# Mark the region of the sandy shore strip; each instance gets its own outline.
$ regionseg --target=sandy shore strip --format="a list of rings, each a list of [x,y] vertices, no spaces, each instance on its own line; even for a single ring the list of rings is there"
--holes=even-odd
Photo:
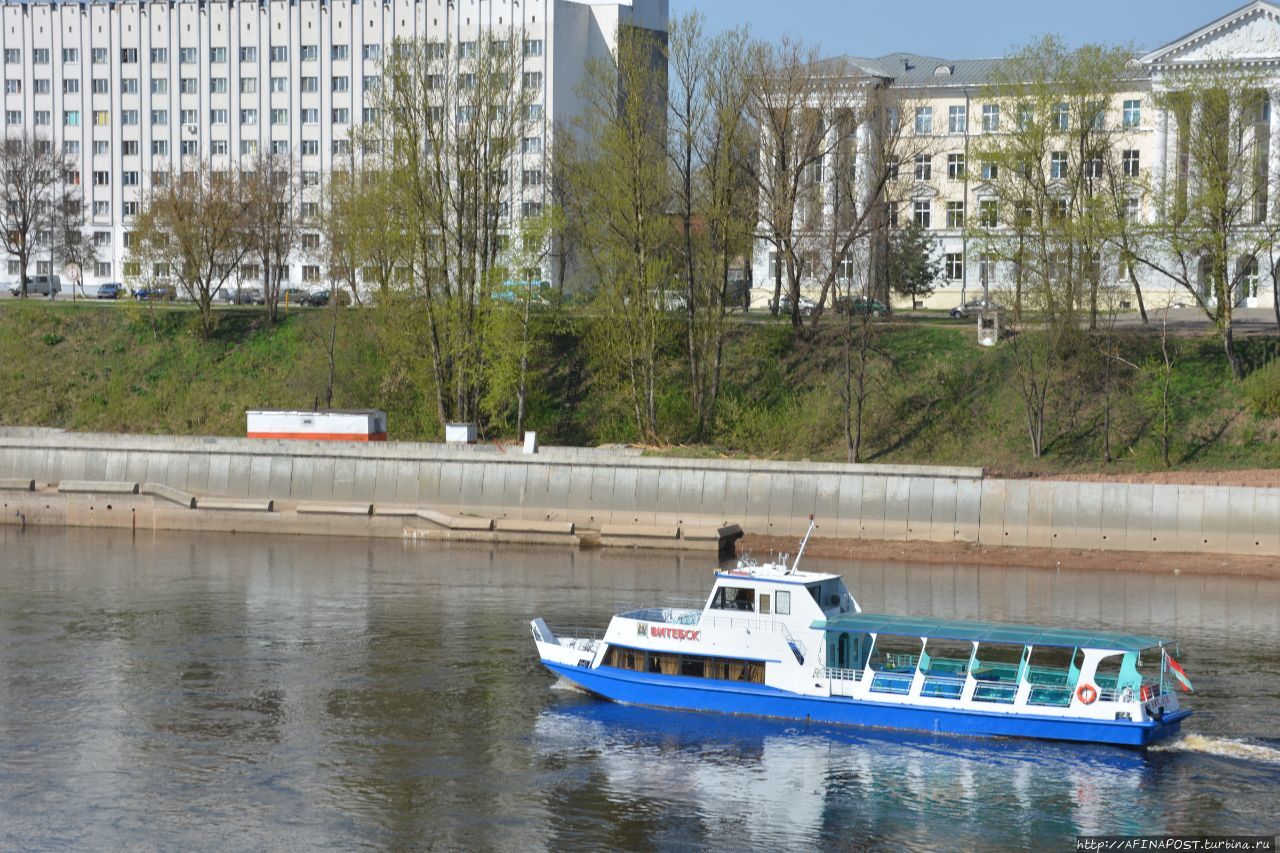
[[[1080,570],[1144,572],[1159,574],[1190,574],[1220,576],[1248,576],[1280,578],[1280,559],[1267,556],[1166,552],[1108,551],[1050,548],[985,546],[972,543],[821,538],[815,536],[806,548],[805,556],[938,565],[970,565],[1053,570],[1064,568]],[[738,555],[749,554],[762,563],[772,551],[794,554],[798,548],[798,539],[789,537],[773,537],[747,534],[737,545]]]

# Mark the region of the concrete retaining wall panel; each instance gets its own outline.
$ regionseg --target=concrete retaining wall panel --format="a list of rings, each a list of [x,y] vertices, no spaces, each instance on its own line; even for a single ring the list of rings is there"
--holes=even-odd
[[[701,509],[704,484],[704,476],[702,470],[695,468],[681,468],[679,472],[680,497],[678,506],[682,522],[695,517]]]
[[[271,457],[267,456],[255,455],[250,458],[248,496],[252,498],[265,498],[270,497],[270,477]]]
[[[330,500],[339,501],[352,501],[355,497],[356,487],[356,461],[350,458],[337,457],[333,458],[334,466],[332,493]]]
[[[1103,547],[1102,530],[1103,506],[1104,500],[1102,483],[1080,483],[1077,487],[1078,493],[1076,533],[1077,547],[1095,549]]]
[[[271,457],[269,481],[269,496],[275,499],[289,499],[293,493],[292,483],[294,458],[288,456],[276,455]]]
[[[1099,547],[1105,550],[1124,549],[1127,534],[1126,505],[1127,485],[1119,483],[1103,483],[1102,488],[1101,531],[1102,541]]]
[[[1270,488],[1261,488],[1256,491],[1255,500],[1254,533],[1257,544],[1256,553],[1280,557],[1280,489]]]
[[[864,477],[862,486],[861,525],[862,535],[866,538],[880,538],[886,535],[886,527],[887,477],[874,475]]]
[[[106,476],[106,452],[100,451],[91,451],[86,453],[85,462],[85,478],[90,480],[99,481],[104,481],[108,479]]]
[[[231,457],[223,454],[214,454],[209,457],[208,493],[219,495],[230,496],[230,477]],[[135,454],[130,453],[130,479],[137,480],[133,473],[134,458]]]
[[[567,511],[571,508],[569,503],[570,483],[570,467],[563,465],[548,466],[548,488],[546,506],[556,520],[563,520]]]
[[[1154,487],[1150,484],[1128,484],[1125,490],[1125,520],[1126,526],[1125,549],[1130,550],[1149,550],[1152,546]]]
[[[441,467],[438,461],[423,461],[418,463],[417,501],[423,503],[431,505],[442,504],[441,491]]]
[[[608,504],[607,515],[610,522],[625,524],[636,524],[636,470],[629,468],[619,468],[614,473],[612,480],[612,487],[608,497]],[[607,513],[602,512],[602,517]]]
[[[526,466],[522,464],[505,464],[497,467],[496,473],[501,479],[501,492],[499,501],[494,507],[494,517],[522,520],[526,519],[523,503],[524,482],[526,474]]]
[[[397,467],[396,460],[390,459],[380,459],[374,470],[374,503],[389,503],[396,500],[396,493]]]
[[[124,454],[125,458],[124,471],[120,479],[125,481],[142,482],[148,480],[148,453],[141,451],[128,451]],[[217,457],[202,456],[211,460]]]
[[[984,480],[981,485],[981,497],[979,535],[979,542],[988,545],[998,545],[1003,543],[1005,522],[1006,480]]]
[[[311,457],[312,471],[310,497],[315,500],[331,500],[334,493],[334,485],[336,470],[336,460],[331,457]]]
[[[211,458],[209,454],[197,453],[188,454],[187,490],[196,493],[208,491],[209,470]]]
[[[416,503],[419,498],[419,463],[405,460],[397,460],[395,466],[395,481],[393,503],[408,504]]]
[[[228,456],[229,468],[225,492],[219,492],[218,494],[233,498],[245,498],[249,496],[250,471],[250,456]]]
[[[635,502],[632,517],[638,520],[633,523],[650,525],[655,523],[658,504],[658,494],[660,474],[660,470],[656,468],[634,468],[636,478],[635,493]]]
[[[191,464],[191,454],[185,451],[174,454],[169,467],[169,476],[172,488],[186,491],[190,490],[189,472]]]
[[[769,504],[767,530],[768,534],[787,537],[791,537],[791,516],[795,476],[785,473],[772,473],[765,487],[768,491]]]
[[[614,470],[606,466],[592,466],[591,471],[591,481],[590,492],[592,503],[592,513],[599,523],[608,523],[612,521],[613,515],[617,508],[617,499],[614,493],[615,484],[614,479]]]
[[[590,515],[592,508],[591,495],[592,473],[592,467],[581,465],[574,465],[569,467],[569,491],[566,507],[579,513],[585,513],[584,518]],[[669,500],[665,506],[674,507],[675,503]]]
[[[933,481],[928,537],[931,541],[942,542],[955,541],[956,534],[957,481],[949,478],[938,478]]]
[[[483,467],[482,490],[479,505],[488,513],[498,515],[504,505],[505,481],[505,470],[509,463],[486,463]]]
[[[1237,554],[1255,554],[1258,547],[1254,532],[1254,516],[1256,497],[1256,489],[1243,487],[1230,487],[1228,525],[1228,553]]]
[[[463,500],[463,479],[465,466],[456,464],[442,463],[437,464],[438,472],[438,492],[434,502],[442,506],[457,508],[462,506]]]
[[[1229,537],[1231,528],[1229,516],[1230,509],[1231,489],[1227,487],[1204,487],[1204,503],[1201,528],[1202,540],[1201,550],[1217,552],[1229,552]]]
[[[1002,541],[1005,545],[1021,547],[1027,545],[1028,529],[1030,483],[1026,481],[1007,481],[1005,489],[1004,522]]]
[[[376,465],[374,460],[357,459],[353,471],[353,484],[350,499],[361,502],[373,502],[376,484]]]
[[[745,532],[755,534],[769,534],[770,490],[771,474],[753,471],[749,476],[746,490],[747,498],[743,528]]]
[[[887,479],[884,518],[883,537],[893,539],[907,539],[907,523],[910,510],[910,478],[893,477]]]
[[[1079,494],[1077,483],[1065,481],[1053,481],[1049,484],[1052,491],[1052,504],[1051,508],[1053,525],[1051,540],[1054,546],[1072,548],[1077,547],[1077,521]]]
[[[812,513],[817,519],[817,493],[819,480],[822,475],[811,473],[798,473],[792,479],[791,510],[786,536],[801,537],[808,531],[809,517]],[[774,518],[776,527],[780,519]]]
[[[932,478],[910,477],[905,484],[907,491],[907,508],[903,536],[907,539],[924,539],[928,538],[932,521],[932,506],[934,483]]]
[[[835,531],[838,527],[839,496],[841,476],[837,474],[825,474],[815,477],[813,504],[813,511],[815,518],[822,529],[822,535],[828,536],[837,535]]]
[[[454,501],[460,507],[475,507],[481,504],[483,492],[483,464],[476,462],[465,462],[460,466],[461,471],[458,481],[458,493]],[[443,474],[445,470],[460,467],[456,465],[450,465],[446,464],[441,467]]]
[[[1177,550],[1184,552],[1197,552],[1205,550],[1203,535],[1204,487],[1191,485],[1178,486],[1178,501]]]
[[[979,542],[982,499],[982,482],[977,480],[958,480],[956,494],[956,517],[955,521],[956,537],[959,541]]]
[[[1150,548],[1157,551],[1174,551],[1178,549],[1179,489],[1176,485],[1157,484],[1152,489],[1151,541]]]
[[[290,499],[306,501],[313,499],[315,463],[315,458],[299,456],[293,460],[290,490]]]
[[[1030,481],[1028,485],[1028,498],[1026,544],[1033,547],[1050,547],[1055,546],[1053,509],[1056,483],[1044,481]]]
[[[847,474],[839,476],[839,490],[837,498],[836,523],[834,535],[840,538],[861,538],[863,534],[862,525],[862,509],[863,477],[859,475]]]
[[[705,470],[702,476],[702,491],[697,510],[700,515],[709,518],[724,520],[729,518],[725,512],[727,475],[724,471],[712,470]]]
[[[750,482],[750,474],[745,471],[735,470],[727,473],[725,479],[722,516],[736,522],[746,518],[747,510],[747,499]]]
[[[126,477],[127,459],[127,453],[116,451],[108,451],[101,455],[103,460],[101,479],[108,481],[124,481]]]

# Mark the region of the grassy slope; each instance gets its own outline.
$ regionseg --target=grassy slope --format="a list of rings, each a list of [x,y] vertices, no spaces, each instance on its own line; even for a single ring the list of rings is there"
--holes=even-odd
[[[313,407],[324,392],[329,311],[304,311],[271,328],[260,310],[227,310],[213,340],[200,339],[190,311],[139,307],[6,302],[0,308],[0,423],[57,426],[81,430],[241,435],[245,408]],[[1125,339],[1124,358],[1140,367],[1119,369],[1113,414],[1113,449],[1118,461],[1106,467],[1102,460],[1100,387],[1095,356],[1085,349],[1072,355],[1072,371],[1057,382],[1045,459],[1031,460],[1008,348],[981,349],[968,327],[905,322],[889,326],[880,343],[890,361],[877,365],[864,442],[868,461],[982,465],[1004,471],[1061,470],[1148,470],[1162,467],[1157,436],[1158,342],[1149,336]],[[845,456],[841,409],[836,384],[842,352],[831,328],[811,340],[797,339],[783,325],[734,326],[726,349],[724,394],[712,442],[674,448],[679,453],[844,460]],[[1280,422],[1250,413],[1213,340],[1176,341],[1174,468],[1280,467]],[[573,324],[544,348],[547,382],[531,396],[529,424],[548,443],[590,443],[631,438],[624,398],[594,380]],[[394,437],[435,439],[430,401],[380,358],[368,311],[341,311],[336,406],[387,408]],[[677,443],[689,410],[678,363],[673,359],[660,404],[661,417]],[[1276,341],[1249,341],[1245,354],[1255,365],[1275,355]],[[668,351],[679,352],[679,334],[672,334]]]

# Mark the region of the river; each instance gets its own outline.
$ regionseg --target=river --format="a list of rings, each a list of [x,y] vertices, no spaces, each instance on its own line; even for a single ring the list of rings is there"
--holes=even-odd
[[[706,595],[712,566],[705,557],[641,552],[503,548],[327,538],[163,534],[0,527],[0,849],[295,849],[371,847],[494,850],[638,848],[743,850],[829,847],[1066,849],[1077,833],[1275,833],[1280,795],[1280,582],[1264,579],[805,561],[807,568],[841,571],[864,608],[902,613],[1110,628],[1175,636],[1197,692],[1183,738],[1148,753],[1047,743],[906,735],[616,707],[557,687],[537,663],[527,621],[602,626],[620,608]]]

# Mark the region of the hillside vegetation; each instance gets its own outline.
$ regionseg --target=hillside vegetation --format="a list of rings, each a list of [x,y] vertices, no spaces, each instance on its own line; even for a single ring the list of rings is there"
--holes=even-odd
[[[1167,413],[1172,469],[1280,467],[1280,340],[1255,338],[1241,344],[1251,374],[1244,382],[1234,381],[1216,339],[1170,339],[1169,405],[1163,405],[1164,366],[1158,334],[1137,332],[1120,338],[1109,421],[1114,462],[1105,462],[1103,435],[1106,417],[1098,351],[1082,336],[1051,387],[1044,456],[1032,459],[1009,346],[983,350],[968,325],[904,320],[884,324],[876,344],[884,356],[870,373],[864,444],[865,461],[974,465],[1010,472],[1162,470],[1161,431]],[[323,404],[328,375],[327,351],[331,311],[297,310],[273,326],[259,309],[226,309],[212,338],[202,338],[195,313],[184,309],[10,302],[0,308],[0,424],[52,426],[85,431],[242,435],[246,408],[312,408]],[[677,325],[666,331],[664,374],[657,408],[668,453],[844,461],[846,450],[839,383],[843,351],[834,328],[806,337],[777,322],[732,325],[726,345],[723,389],[710,442],[686,444],[693,428]],[[601,444],[637,440],[625,396],[594,369],[588,341],[604,320],[548,312],[535,318],[527,422],[545,444]],[[338,311],[334,408],[386,408],[393,440],[440,440],[424,355],[414,341],[389,343],[374,309]],[[514,420],[499,400],[487,439],[514,440]]]

